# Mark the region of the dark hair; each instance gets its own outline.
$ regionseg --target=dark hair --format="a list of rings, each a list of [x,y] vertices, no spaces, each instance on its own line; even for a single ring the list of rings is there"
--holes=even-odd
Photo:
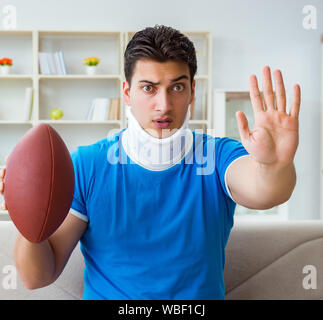
[[[136,62],[140,59],[145,58],[151,59],[160,62],[165,62],[169,60],[185,62],[188,66],[190,71],[191,85],[197,70],[197,62],[195,49],[193,43],[184,35],[177,30],[163,25],[156,25],[153,27],[148,27],[135,33],[135,34],[129,42],[124,53],[124,68],[125,78],[131,87],[131,81]]]

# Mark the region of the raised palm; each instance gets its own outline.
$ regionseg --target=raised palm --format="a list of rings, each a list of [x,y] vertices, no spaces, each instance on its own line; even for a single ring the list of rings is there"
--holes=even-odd
[[[273,91],[270,68],[266,66],[263,69],[263,89],[264,105],[259,90],[256,76],[252,74],[249,78],[250,96],[254,114],[254,127],[252,131],[249,130],[248,122],[244,113],[240,111],[236,113],[237,121],[242,144],[255,161],[264,164],[273,164],[286,165],[292,163],[297,149],[299,137],[298,131],[299,127],[299,123],[298,119],[300,107],[300,89],[299,85],[294,85],[293,90],[293,99],[289,114],[286,111],[286,94],[282,76],[279,70],[274,70],[275,92],[275,96]]]

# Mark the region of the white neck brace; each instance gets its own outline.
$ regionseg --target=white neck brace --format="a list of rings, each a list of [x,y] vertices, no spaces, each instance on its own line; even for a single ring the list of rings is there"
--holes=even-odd
[[[192,132],[188,127],[188,123],[190,116],[190,107],[189,105],[185,120],[181,128],[177,129],[175,133],[168,137],[160,139],[152,136],[142,128],[132,113],[130,106],[126,106],[126,115],[128,119],[128,128],[122,133],[122,145],[131,160],[147,169],[157,171],[164,170],[180,162],[190,149],[193,143],[193,136]]]

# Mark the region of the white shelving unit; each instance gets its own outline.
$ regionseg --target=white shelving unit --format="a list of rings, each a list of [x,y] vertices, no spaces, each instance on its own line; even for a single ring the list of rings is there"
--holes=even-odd
[[[74,150],[78,145],[85,145],[93,143],[127,126],[125,115],[122,86],[124,79],[124,53],[127,43],[136,31],[105,31],[69,30],[0,30],[1,57],[10,57],[13,61],[10,75],[0,75],[0,168],[5,167],[5,158],[28,130],[41,123],[48,123],[60,134],[70,151]],[[193,119],[188,123],[192,129],[201,129],[205,131],[212,126],[212,101],[211,78],[212,36],[210,31],[181,31],[193,41],[197,51],[198,69],[196,77],[196,99]],[[86,115],[93,99],[98,97],[113,98],[120,98],[120,119],[103,121],[86,121]],[[67,75],[47,75],[41,74],[39,64],[39,52],[63,51]],[[24,103],[26,87],[33,87],[33,109],[31,121],[24,121]],[[92,55],[100,58],[97,74],[92,76],[86,75],[83,59]],[[49,111],[54,108],[61,108],[65,114],[61,120],[51,120]],[[8,212],[0,210],[0,215]]]
[[[241,141],[235,115],[236,111],[243,111],[247,118],[250,130],[252,130],[254,123],[254,118],[253,111],[250,99],[249,91],[219,89],[215,89],[214,92],[214,100],[213,119],[215,130],[215,136],[220,137],[228,137],[236,140]],[[264,220],[264,219],[277,220],[288,220],[289,200],[283,204],[267,210],[253,210],[244,207],[237,204],[235,214],[236,219],[247,219],[251,218],[253,220],[259,219]]]

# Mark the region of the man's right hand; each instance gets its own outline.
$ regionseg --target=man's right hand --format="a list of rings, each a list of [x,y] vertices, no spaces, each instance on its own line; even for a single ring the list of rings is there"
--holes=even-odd
[[[14,259],[19,274],[25,286],[29,289],[34,289],[49,285],[57,279],[63,270],[73,250],[86,229],[87,223],[70,213],[69,213],[59,228],[46,240],[40,243],[33,243],[24,238],[19,232],[15,243],[14,252]],[[5,176],[6,168],[0,169],[0,192],[3,196],[5,186],[3,181]],[[8,210],[4,201],[1,208],[4,210]],[[8,160],[6,156],[6,165]]]

